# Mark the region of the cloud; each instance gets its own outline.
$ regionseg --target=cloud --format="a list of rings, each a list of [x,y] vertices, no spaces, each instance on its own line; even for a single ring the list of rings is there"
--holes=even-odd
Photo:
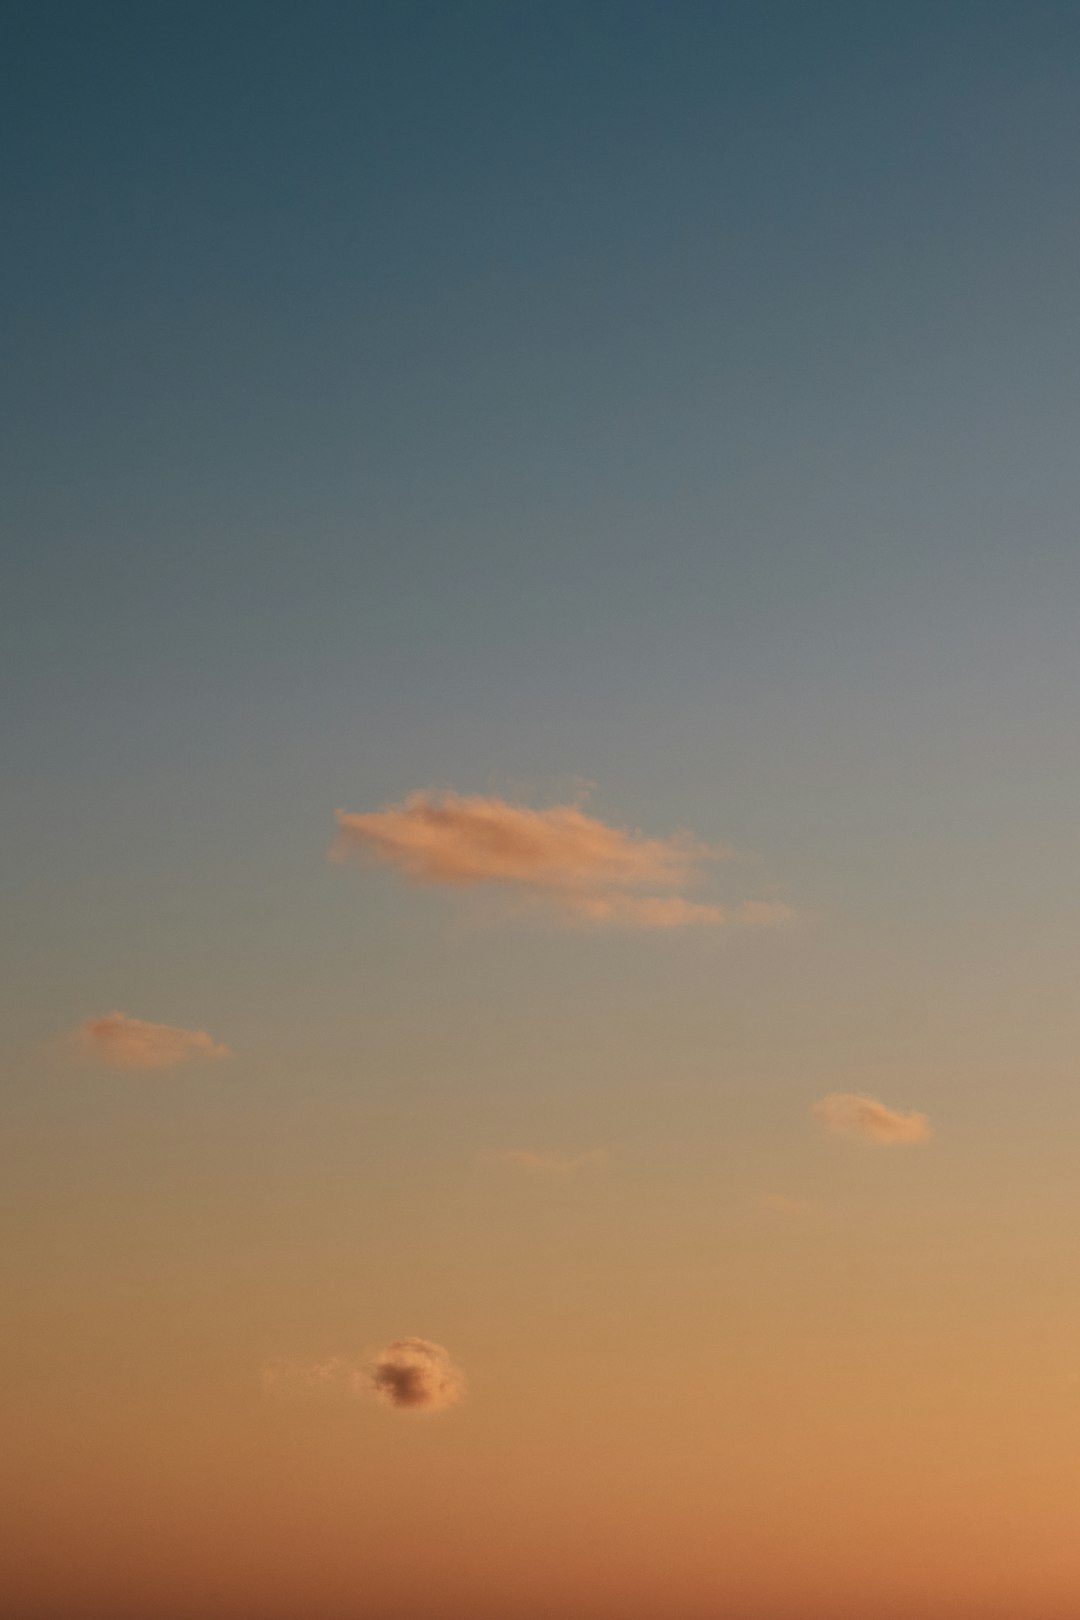
[[[514,1149],[497,1152],[489,1156],[493,1161],[510,1165],[541,1174],[564,1175],[589,1167],[599,1168],[606,1165],[608,1156],[605,1149],[595,1149],[575,1155]]]
[[[375,1398],[396,1408],[420,1412],[436,1412],[461,1400],[465,1390],[465,1378],[442,1345],[417,1337],[394,1340],[366,1363],[331,1354],[313,1361],[297,1361],[283,1356],[269,1361],[261,1368],[260,1381],[265,1395],[289,1401],[331,1402]]]
[[[371,1384],[381,1399],[396,1408],[420,1411],[437,1411],[455,1403],[463,1397],[465,1386],[464,1376],[454,1364],[444,1347],[421,1338],[409,1337],[393,1341],[379,1353],[369,1373]]]
[[[191,1060],[217,1059],[229,1055],[227,1046],[215,1042],[208,1033],[144,1021],[116,1011],[87,1021],[77,1031],[83,1043],[114,1067],[148,1069],[169,1067]]]
[[[826,1130],[833,1134],[857,1137],[883,1145],[916,1143],[928,1139],[932,1133],[927,1117],[919,1112],[903,1113],[893,1110],[874,1098],[852,1093],[831,1093],[813,1105],[812,1111]]]
[[[536,809],[492,797],[421,791],[370,814],[337,811],[338,838],[331,854],[342,861],[354,855],[394,868],[414,883],[456,886],[494,886],[543,900],[570,921],[652,929],[725,924],[767,926],[790,919],[790,909],[775,901],[750,901],[733,909],[688,899],[682,894],[707,864],[731,857],[728,848],[705,845],[686,832],[669,838],[649,837],[607,824],[571,803]],[[660,894],[639,893],[653,889],[666,890]]]

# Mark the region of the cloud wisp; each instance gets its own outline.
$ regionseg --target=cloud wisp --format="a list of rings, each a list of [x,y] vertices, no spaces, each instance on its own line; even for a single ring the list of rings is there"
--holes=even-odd
[[[933,1133],[926,1115],[918,1112],[903,1113],[890,1108],[878,1100],[864,1095],[848,1093],[831,1093],[813,1105],[812,1112],[825,1130],[832,1134],[858,1138],[880,1145],[914,1144],[928,1139]]]
[[[504,1164],[540,1175],[565,1176],[584,1169],[601,1169],[607,1165],[608,1155],[606,1149],[595,1149],[574,1155],[554,1152],[539,1152],[521,1149],[510,1149],[495,1152],[487,1156],[490,1162]]]
[[[228,1047],[213,1040],[207,1032],[149,1022],[115,1011],[106,1015],[84,1021],[77,1033],[83,1045],[110,1066],[133,1069],[155,1069],[171,1067],[192,1060],[215,1060],[229,1055]]]
[[[293,1400],[354,1398],[363,1394],[367,1386],[363,1368],[339,1356],[332,1356],[313,1362],[299,1362],[281,1357],[269,1361],[261,1368],[260,1379],[264,1393],[271,1396]]]
[[[443,1346],[419,1337],[406,1337],[391,1342],[366,1363],[335,1355],[304,1362],[279,1357],[266,1363],[261,1370],[261,1384],[265,1395],[289,1401],[332,1401],[373,1399],[397,1409],[420,1413],[441,1411],[463,1399],[466,1379]]]
[[[687,833],[665,838],[650,837],[607,824],[572,803],[537,809],[492,797],[421,791],[371,813],[337,812],[338,837],[331,854],[341,861],[354,855],[393,868],[415,884],[497,888],[543,901],[565,919],[585,924],[661,930],[704,925],[773,926],[792,918],[791,909],[776,901],[749,901],[733,908],[687,899],[683,893],[710,863],[731,857],[728,848],[706,845]]]

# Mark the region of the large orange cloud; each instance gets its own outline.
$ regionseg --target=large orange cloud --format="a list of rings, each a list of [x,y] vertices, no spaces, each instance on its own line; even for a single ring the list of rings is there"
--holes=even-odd
[[[106,1015],[88,1020],[80,1027],[79,1034],[85,1044],[106,1062],[116,1067],[147,1069],[170,1067],[192,1059],[206,1060],[228,1056],[228,1047],[216,1042],[207,1032],[147,1022],[115,1011]]]
[[[663,930],[691,925],[737,923],[760,926],[784,920],[792,913],[778,902],[747,902],[733,909],[687,899],[682,894],[706,864],[729,856],[730,850],[704,844],[687,833],[660,839],[609,825],[571,803],[536,809],[489,796],[421,792],[371,813],[336,812],[339,834],[333,853],[339,860],[357,854],[395,868],[414,882],[457,886],[496,885],[543,897],[566,917],[584,922]],[[667,890],[659,895],[639,891]]]
[[[813,1105],[813,1112],[825,1129],[834,1134],[857,1137],[884,1145],[916,1143],[928,1139],[932,1133],[927,1116],[919,1112],[901,1113],[868,1096],[848,1093],[831,1093]]]

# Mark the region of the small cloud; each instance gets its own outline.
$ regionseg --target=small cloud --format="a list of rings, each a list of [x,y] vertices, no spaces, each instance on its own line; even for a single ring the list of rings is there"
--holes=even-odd
[[[228,1047],[214,1041],[208,1033],[144,1021],[115,1011],[106,1015],[86,1021],[77,1032],[83,1044],[112,1066],[124,1068],[150,1069],[169,1067],[191,1060],[217,1059],[228,1055]]]
[[[596,1149],[575,1155],[524,1150],[503,1150],[490,1155],[491,1161],[511,1165],[534,1173],[562,1176],[587,1168],[599,1168],[607,1165],[608,1156],[606,1149]]]
[[[791,917],[790,909],[777,901],[750,901],[733,908],[686,899],[683,893],[708,864],[731,857],[729,848],[704,844],[688,833],[656,838],[610,825],[586,813],[579,804],[563,804],[537,809],[492,797],[421,791],[370,814],[337,811],[338,838],[331,855],[340,861],[355,855],[393,868],[414,883],[460,887],[492,886],[541,900],[569,921],[654,930],[706,925],[772,926]],[[668,891],[658,895],[638,892],[651,889]]]
[[[904,1113],[893,1110],[874,1098],[851,1093],[831,1093],[813,1105],[812,1112],[829,1133],[861,1138],[880,1144],[909,1144],[927,1140],[932,1133],[927,1117],[919,1112]]]
[[[309,1362],[280,1357],[266,1362],[260,1372],[260,1385],[267,1396],[288,1401],[327,1402],[376,1399],[400,1409],[427,1412],[438,1411],[459,1401],[464,1396],[465,1378],[442,1346],[422,1338],[410,1337],[393,1341],[367,1363],[332,1354]]]
[[[464,1376],[454,1364],[445,1348],[423,1338],[409,1337],[393,1341],[379,1353],[368,1375],[372,1386],[381,1399],[395,1408],[419,1411],[438,1411],[461,1400],[465,1389]]]

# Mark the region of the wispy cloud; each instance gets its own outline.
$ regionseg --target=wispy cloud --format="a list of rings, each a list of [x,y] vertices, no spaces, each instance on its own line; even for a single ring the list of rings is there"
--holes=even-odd
[[[860,1138],[882,1145],[911,1144],[927,1140],[932,1134],[927,1115],[917,1112],[903,1113],[890,1108],[878,1100],[864,1095],[845,1093],[831,1093],[813,1105],[812,1112],[829,1133]]]
[[[731,857],[728,848],[704,844],[687,832],[662,839],[612,826],[588,814],[576,803],[536,809],[492,797],[421,792],[371,813],[337,812],[338,838],[332,853],[338,860],[357,855],[394,868],[414,883],[452,886],[495,886],[543,899],[569,921],[647,929],[666,929],[705,925],[772,926],[790,919],[794,913],[778,901],[749,901],[733,908],[687,899],[682,893],[708,864]]]
[[[329,1356],[312,1362],[300,1362],[284,1357],[277,1357],[265,1363],[260,1371],[260,1382],[266,1395],[290,1399],[327,1399],[354,1398],[365,1393],[368,1387],[364,1367],[339,1356]]]
[[[83,1044],[110,1065],[123,1068],[150,1069],[170,1067],[191,1060],[219,1059],[229,1054],[226,1045],[215,1042],[207,1032],[147,1022],[116,1011],[87,1021],[79,1028],[78,1035]]]
[[[289,1401],[318,1402],[374,1398],[397,1409],[434,1413],[460,1401],[465,1394],[465,1377],[442,1345],[415,1336],[395,1340],[366,1362],[333,1354],[306,1362],[279,1356],[265,1363],[259,1375],[264,1394]]]
[[[606,1149],[596,1149],[574,1155],[554,1152],[538,1152],[521,1149],[512,1149],[495,1152],[487,1156],[492,1162],[501,1163],[539,1174],[561,1176],[589,1168],[600,1169],[607,1165],[608,1157]]]

